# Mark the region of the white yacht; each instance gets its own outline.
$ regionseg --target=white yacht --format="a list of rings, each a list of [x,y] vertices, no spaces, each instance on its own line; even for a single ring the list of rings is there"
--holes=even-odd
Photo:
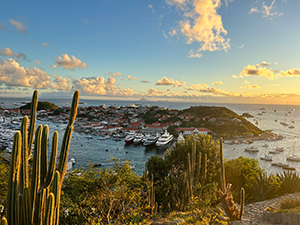
[[[170,143],[171,145],[171,143],[174,138],[172,134],[169,134],[166,130],[165,133],[159,138],[158,139],[156,143],[156,146],[160,148],[167,147]]]
[[[134,144],[138,144],[142,143],[143,139],[144,139],[144,135],[141,133],[137,133],[134,138],[133,141]]]
[[[147,137],[146,138],[143,143],[143,145],[147,147],[154,146],[155,146],[155,144],[160,136],[158,135],[160,134],[155,134],[157,135],[151,135]]]

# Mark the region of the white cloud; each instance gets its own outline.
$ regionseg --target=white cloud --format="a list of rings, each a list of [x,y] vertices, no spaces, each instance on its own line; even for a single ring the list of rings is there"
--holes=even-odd
[[[20,59],[20,58],[25,59],[27,59],[26,55],[23,53],[21,53],[17,54],[12,51],[9,47],[4,48],[6,49],[0,49],[0,55],[5,56],[12,57]]]
[[[71,82],[72,81],[68,78],[64,78],[60,76],[53,75],[54,79],[54,83],[53,81],[50,86],[53,89],[55,89],[69,92],[73,88],[69,85]]]
[[[269,66],[272,64],[270,63],[265,62],[267,61],[263,61],[259,64],[254,65],[257,67],[264,67]]]
[[[161,80],[157,81],[156,85],[168,85],[174,87],[180,87],[185,85],[187,83],[183,81],[179,81],[177,80],[175,81],[171,78],[163,77]]]
[[[162,30],[163,34],[165,38],[169,38],[168,37],[164,30]]]
[[[72,54],[71,58],[67,55],[69,54],[62,54],[62,55],[56,58],[55,62],[57,65],[57,67],[63,67],[63,68],[71,70],[75,68],[83,68],[87,67],[87,64],[82,62],[74,56]]]
[[[262,3],[262,8],[260,11],[257,7],[251,8],[251,9],[248,13],[248,14],[257,13],[261,13],[263,17],[268,19],[271,20],[280,16],[284,14],[282,12],[280,13],[276,10],[276,6],[274,4],[276,0],[273,0],[270,6],[265,5],[265,2]]]
[[[236,48],[244,48],[244,44],[241,44],[241,45]]]
[[[3,60],[1,61],[0,66],[0,82],[9,86],[21,86],[39,88],[47,88],[49,87],[50,77],[48,74],[41,70],[36,68],[30,69],[22,67],[21,68],[19,64],[16,60],[9,58],[10,59]]]
[[[181,33],[186,39],[187,45],[197,41],[201,45],[197,52],[203,51],[207,51],[226,50],[230,48],[229,39],[230,38],[226,39],[222,36],[227,34],[227,31],[224,29],[221,16],[217,12],[221,5],[221,0],[207,0],[203,1],[195,0],[166,0],[166,3],[172,6],[174,5],[180,10],[184,11],[184,20],[179,21],[178,24]]]
[[[18,31],[26,34],[27,32],[26,28],[25,27],[22,22],[14,20],[15,19],[10,19],[10,23],[15,27],[16,31]]]

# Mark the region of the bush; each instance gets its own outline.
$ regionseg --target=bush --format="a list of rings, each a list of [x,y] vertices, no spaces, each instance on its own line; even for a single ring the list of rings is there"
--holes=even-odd
[[[277,174],[278,177],[281,184],[280,187],[280,194],[292,193],[299,192],[300,190],[300,176],[294,172],[290,171],[286,172],[281,173],[283,174]]]

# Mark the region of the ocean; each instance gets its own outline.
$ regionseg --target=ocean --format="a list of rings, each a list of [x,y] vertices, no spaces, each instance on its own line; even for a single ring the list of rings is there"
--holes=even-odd
[[[245,147],[249,147],[249,144],[244,144],[232,145],[224,144],[224,157],[228,160],[241,156],[258,159],[261,166],[268,174],[282,172],[282,168],[271,166],[271,162],[259,160],[272,149],[277,146],[286,148],[282,153],[272,155],[274,162],[286,162],[286,157],[292,154],[296,155],[300,157],[300,105],[270,105],[254,104],[206,103],[172,102],[167,102],[159,101],[155,102],[149,101],[129,101],[95,100],[83,100],[87,104],[82,106],[97,106],[105,104],[107,106],[127,106],[132,104],[151,105],[182,110],[191,106],[205,105],[224,106],[232,110],[240,115],[247,112],[255,117],[247,119],[252,123],[259,122],[258,127],[263,130],[273,130],[274,133],[284,135],[285,139],[277,141],[265,141],[267,140],[256,141],[252,144],[259,149],[259,153],[249,153],[244,151]],[[74,158],[76,162],[73,168],[87,168],[89,163],[101,163],[103,166],[99,168],[104,168],[112,166],[111,157],[119,159],[122,161],[129,160],[135,168],[135,172],[140,175],[144,172],[145,163],[151,155],[156,155],[163,156],[166,150],[148,149],[141,145],[125,145],[124,140],[116,142],[111,139],[102,140],[98,140],[96,136],[91,139],[84,138],[85,136],[74,131],[73,133],[70,147],[69,158]],[[6,98],[0,98],[0,105],[5,108],[19,107],[25,101],[30,101],[30,99]],[[64,132],[65,124],[56,123],[44,121],[37,121],[37,124],[48,124],[50,131],[50,138],[56,129],[62,139]],[[71,104],[71,100],[57,99],[41,99],[41,101],[47,101],[52,102],[59,106],[67,106]],[[300,162],[288,162],[289,165],[295,168],[298,174],[300,171]],[[281,125],[280,122],[288,123],[288,126]],[[295,128],[288,128],[291,124]],[[262,146],[268,144],[268,148]],[[59,143],[61,143],[61,139],[59,139]]]

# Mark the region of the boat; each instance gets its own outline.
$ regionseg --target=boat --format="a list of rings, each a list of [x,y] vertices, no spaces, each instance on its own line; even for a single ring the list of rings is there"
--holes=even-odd
[[[170,145],[174,138],[173,135],[168,133],[167,130],[166,130],[164,134],[159,137],[155,145],[159,148],[169,147],[168,146]]]
[[[130,133],[124,138],[125,144],[129,144],[133,143],[133,141],[135,137],[135,133]]]
[[[280,124],[284,126],[288,126],[289,125],[285,122],[280,122]]]
[[[281,152],[274,150],[270,150],[269,153],[272,154],[279,154]]]
[[[73,166],[75,164],[75,160],[76,159],[72,158],[71,157],[70,162],[72,162]]]
[[[117,137],[115,137],[111,140],[116,141],[121,141],[121,138]]]
[[[280,162],[275,162],[271,164],[272,166],[283,167],[288,167],[290,166],[286,163]]]
[[[283,152],[284,151],[284,147],[274,147],[273,151],[274,150],[279,152]]]
[[[98,167],[103,165],[101,163],[97,163],[92,166],[94,167]]]
[[[89,135],[85,136],[87,139],[93,139],[93,137]]]
[[[146,138],[143,143],[144,146],[146,147],[155,146],[156,143],[159,137],[160,137],[159,134],[155,134],[155,135],[146,136]]]
[[[290,129],[296,128],[292,125],[291,125],[287,128],[292,128]]]
[[[81,104],[86,105],[86,103],[81,101],[78,103]]]
[[[287,170],[291,171],[295,171],[296,169],[293,167],[288,166],[285,166],[281,168]]]
[[[262,145],[263,147],[268,148],[269,146],[269,145],[265,143],[266,144]]]
[[[143,139],[144,141],[144,135],[141,133],[137,133],[139,134],[136,134],[134,139],[133,140],[134,145],[135,144],[139,144],[142,143]]]
[[[263,156],[265,157],[260,157],[261,160],[268,161],[272,161],[272,157],[268,155]]]
[[[294,146],[292,151],[292,155],[288,156],[287,159],[289,161],[300,162],[300,157],[299,157],[295,155],[294,156],[295,147],[295,143],[294,141]]]
[[[104,136],[100,136],[102,137],[98,137],[98,140],[106,140],[106,137]]]
[[[253,153],[251,152],[255,153],[253,152],[259,152],[259,149],[257,147],[253,146],[248,146],[250,147],[246,147],[245,150],[245,151]]]

